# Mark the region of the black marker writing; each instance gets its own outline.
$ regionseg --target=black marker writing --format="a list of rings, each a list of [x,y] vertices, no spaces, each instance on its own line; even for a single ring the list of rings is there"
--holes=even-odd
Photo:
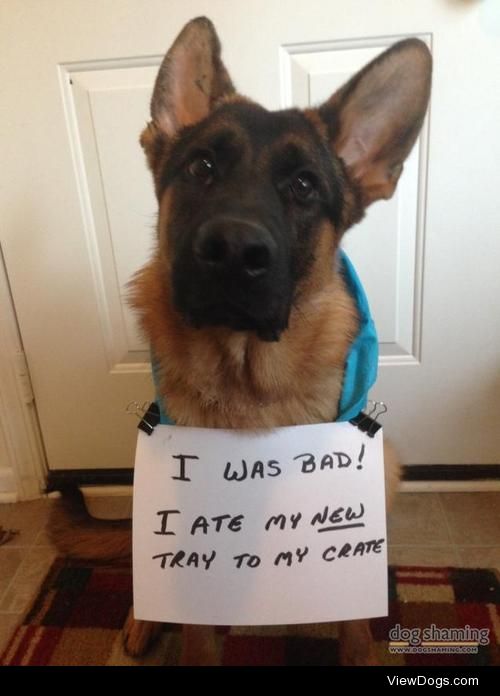
[[[337,456],[339,460],[338,464],[338,468],[344,468],[350,466],[351,462],[352,462],[351,458],[347,454],[340,452],[333,452],[334,456]]]
[[[292,565],[293,559],[293,552],[289,551],[285,552],[280,552],[276,557],[274,563],[275,567],[279,565],[281,561],[285,561],[288,567]],[[305,546],[304,550],[297,548],[295,553],[296,553],[299,563],[301,563],[303,559],[307,554],[310,548],[306,547]]]
[[[380,538],[382,539],[374,539],[365,542],[361,541],[356,544],[354,548],[350,543],[344,543],[337,555],[337,548],[333,546],[326,548],[322,555],[323,560],[330,562],[336,559],[347,558],[357,556],[362,556],[371,553],[381,553],[381,546],[386,539]]]
[[[266,462],[258,460],[251,465],[242,459],[240,465],[234,465],[230,462],[227,462],[224,471],[224,479],[231,481],[243,481],[248,478],[255,479],[263,479],[266,477],[276,477],[281,473],[281,469],[277,460],[270,460]]]
[[[279,514],[271,516],[265,525],[265,530],[268,531],[272,525],[278,526],[282,530],[284,530],[287,522],[287,517],[283,514]],[[302,517],[302,513],[298,511],[298,513],[290,515],[290,521],[291,527],[294,531]]]
[[[293,458],[294,460],[302,460],[301,473],[312,473],[317,470],[340,468],[346,468],[350,466],[352,462],[352,460],[350,456],[343,452],[334,452],[325,454],[318,463],[313,453],[303,453],[298,455]]]
[[[247,567],[255,568],[259,566],[261,562],[260,556],[245,553],[232,557],[236,562],[236,568],[242,568],[243,560],[246,559],[246,563]]]
[[[349,524],[343,524],[345,521],[349,523],[364,516],[365,510],[363,503],[359,503],[359,512],[355,512],[352,507],[340,507],[330,510],[330,506],[325,506],[324,510],[315,514],[311,520],[311,526],[330,524],[331,526],[324,526],[318,529],[317,532],[332,531],[339,529],[345,529],[355,527],[365,527],[365,522]]]
[[[186,460],[191,459],[199,460],[199,457],[195,455],[190,455],[181,454],[177,455],[172,455],[174,459],[180,459],[180,476],[172,476],[172,480],[188,481],[192,480],[186,476],[185,467],[186,469]]]
[[[362,443],[361,450],[358,459],[359,464],[357,467],[358,471],[360,469],[362,469],[361,463],[364,457],[365,451],[365,443]]]
[[[198,516],[193,523],[190,532],[193,536],[199,529],[206,535],[211,526],[211,522],[215,523],[214,530],[216,532],[220,532],[223,526],[224,521],[229,520],[225,526],[230,531],[237,532],[241,531],[244,515],[240,514],[240,515],[233,516],[229,514],[225,514],[216,516],[209,519],[203,516]]]
[[[334,531],[338,530],[354,528],[360,527],[364,527],[366,525],[363,523],[356,523],[352,524],[349,524],[345,525],[333,526],[319,529],[316,531],[321,532]]]
[[[214,549],[210,555],[203,553],[193,552],[189,554],[182,550],[175,552],[170,552],[158,554],[152,557],[153,560],[160,559],[160,566],[163,570],[168,566],[171,568],[177,567],[182,568],[192,566],[196,568],[202,566],[205,570],[209,569],[211,564],[216,556],[216,552]]]
[[[156,514],[162,516],[161,523],[161,527],[160,531],[155,531],[154,534],[161,535],[175,535],[175,532],[171,531],[167,531],[167,525],[168,515],[172,513],[175,514],[180,514],[180,510],[165,510],[159,511]]]

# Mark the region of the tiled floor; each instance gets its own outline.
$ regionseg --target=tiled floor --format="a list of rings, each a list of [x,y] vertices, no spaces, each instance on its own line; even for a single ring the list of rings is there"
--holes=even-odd
[[[18,534],[4,545],[0,546],[0,651],[37,594],[41,582],[44,578],[56,554],[45,534],[45,528],[51,499],[42,499],[24,503],[0,505],[0,527],[19,530]]]
[[[390,518],[388,533],[389,545],[389,563],[394,564],[476,567],[500,567],[500,493],[441,493],[407,493],[400,494]],[[40,585],[56,555],[45,533],[45,527],[51,502],[48,498],[35,501],[10,505],[0,505],[0,526],[20,530],[19,534],[0,548],[0,651],[36,595]]]

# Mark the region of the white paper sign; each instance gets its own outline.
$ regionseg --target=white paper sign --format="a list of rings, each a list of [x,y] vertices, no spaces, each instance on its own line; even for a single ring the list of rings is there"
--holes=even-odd
[[[374,617],[387,614],[387,571],[382,429],[372,439],[349,423],[331,423],[253,432],[158,425],[151,436],[139,431],[135,467],[133,523],[134,609],[135,618],[166,622],[221,625],[306,623]]]

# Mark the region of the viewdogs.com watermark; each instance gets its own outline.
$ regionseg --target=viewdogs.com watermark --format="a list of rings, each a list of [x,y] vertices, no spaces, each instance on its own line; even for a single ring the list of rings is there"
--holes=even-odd
[[[489,628],[474,628],[468,625],[462,628],[455,628],[437,627],[434,623],[425,628],[416,627],[408,628],[396,624],[389,632],[389,653],[444,653],[449,654],[462,653],[473,654],[478,652],[479,646],[485,646],[489,644]]]

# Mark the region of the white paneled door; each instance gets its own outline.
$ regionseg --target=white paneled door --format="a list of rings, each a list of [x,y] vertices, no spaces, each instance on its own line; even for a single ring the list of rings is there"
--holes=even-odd
[[[272,109],[318,103],[372,57],[402,37],[419,36],[430,46],[435,63],[431,108],[422,133],[405,168],[396,196],[373,206],[365,220],[348,234],[344,243],[364,280],[378,326],[381,344],[380,375],[373,396],[389,404],[385,424],[408,463],[492,463],[500,461],[499,411],[500,407],[500,210],[499,206],[500,118],[500,6],[496,0],[369,0],[251,0],[5,0],[0,5],[0,82],[2,88],[0,200],[1,208],[0,237],[32,380],[50,469],[129,467],[133,462],[137,422],[124,411],[130,400],[142,402],[153,396],[147,352],[124,300],[127,279],[148,257],[154,233],[156,203],[137,137],[147,119],[150,92],[161,57],[185,22],[201,13],[211,17],[221,37],[225,61],[239,90]]]

